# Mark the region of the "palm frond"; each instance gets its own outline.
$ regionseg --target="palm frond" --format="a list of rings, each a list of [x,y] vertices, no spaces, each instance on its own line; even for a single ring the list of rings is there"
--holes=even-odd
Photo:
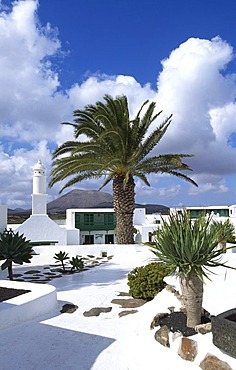
[[[196,183],[183,173],[192,169],[181,160],[190,155],[172,155],[148,157],[153,148],[157,145],[164,135],[170,124],[172,116],[167,117],[151,134],[147,135],[150,126],[162,112],[155,113],[156,103],[145,101],[142,105],[134,119],[130,119],[129,114],[128,101],[126,96],[122,95],[115,98],[107,94],[103,101],[99,101],[94,104],[88,104],[82,109],[74,110],[74,123],[64,122],[64,124],[69,125],[73,127],[75,140],[67,141],[58,147],[54,152],[52,156],[53,161],[52,163],[51,180],[48,186],[52,186],[58,182],[64,180],[68,177],[70,179],[63,188],[67,187],[80,181],[94,177],[107,176],[105,184],[111,181],[111,176],[121,175],[125,185],[129,178],[136,176],[140,178],[146,185],[149,185],[146,175],[153,173],[167,173],[171,175],[179,177],[196,185]]]

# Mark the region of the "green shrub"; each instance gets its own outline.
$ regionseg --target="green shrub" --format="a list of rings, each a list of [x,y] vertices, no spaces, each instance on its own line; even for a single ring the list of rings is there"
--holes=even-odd
[[[131,271],[128,275],[128,279],[129,293],[133,298],[139,299],[152,300],[155,296],[157,294],[164,288],[165,284],[163,280],[165,276],[167,276],[171,273],[170,269],[165,266],[165,264],[161,263],[154,262],[149,264],[145,266],[137,267]]]

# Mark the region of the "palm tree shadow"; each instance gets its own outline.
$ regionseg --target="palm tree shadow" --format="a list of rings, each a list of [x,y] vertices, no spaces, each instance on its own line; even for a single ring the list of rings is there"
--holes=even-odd
[[[22,346],[22,341],[15,339],[15,333],[16,327],[7,329],[5,333],[13,338],[14,346],[14,356],[12,356],[12,346],[9,346],[9,342],[5,341],[1,347],[1,367],[2,370],[6,370],[11,368],[15,368],[15,364],[19,364],[18,370],[29,369],[40,370],[45,369],[56,370],[64,368],[71,369],[90,370],[99,354],[113,343],[116,339],[92,334],[51,325],[48,321],[39,322],[35,320],[18,326],[18,330],[20,330],[20,337],[23,338],[24,346]],[[7,367],[3,368],[6,363]]]

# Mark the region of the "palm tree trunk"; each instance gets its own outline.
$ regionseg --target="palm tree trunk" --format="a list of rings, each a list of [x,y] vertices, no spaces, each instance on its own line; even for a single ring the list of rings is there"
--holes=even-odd
[[[187,326],[193,328],[197,325],[201,323],[201,316],[203,296],[203,283],[192,269],[187,278],[183,275],[180,276],[180,283],[182,294],[183,303],[186,310],[187,318]]]
[[[128,181],[125,188],[123,182],[125,177],[121,176],[115,176],[113,180],[113,198],[114,208],[116,213],[117,223],[116,227],[117,231],[117,240],[118,244],[134,244],[134,236],[133,217],[135,206],[134,200],[135,196],[134,189],[135,185],[133,177],[131,175]]]

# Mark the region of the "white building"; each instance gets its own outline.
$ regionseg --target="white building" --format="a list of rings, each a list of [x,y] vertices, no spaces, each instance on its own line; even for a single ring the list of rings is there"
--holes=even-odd
[[[39,160],[33,169],[33,182],[32,205],[32,215],[24,222],[20,226],[15,229],[15,231],[25,235],[27,239],[31,240],[33,242],[37,243],[41,242],[42,243],[50,244],[67,245],[67,231],[63,228],[59,227],[55,222],[48,217],[47,212],[47,204],[46,181],[46,175],[45,168]]]
[[[79,241],[75,239],[70,238],[70,244],[113,244],[117,242],[115,230],[116,226],[116,216],[114,208],[96,208],[92,209],[89,208],[85,209],[67,209],[66,214],[66,229],[80,229],[80,234]],[[136,208],[134,212],[134,228],[136,229],[135,238],[135,242],[146,242],[151,240],[151,235],[160,222],[160,215],[146,215],[146,211],[145,208]]]
[[[190,212],[190,215],[192,219],[198,218],[203,212],[206,216],[211,216],[212,220],[226,222],[224,221],[229,220],[234,226],[236,231],[236,204],[229,206],[211,206],[201,207],[203,206],[195,207],[194,206],[188,207],[184,207],[170,208],[170,213],[183,211],[184,209]]]
[[[66,214],[66,219],[64,225],[59,225],[48,217],[47,212],[46,173],[40,160],[33,169],[32,215],[26,221],[14,229],[24,235],[35,244],[79,245],[84,244],[113,244],[117,242],[116,233],[116,216],[114,208],[74,209],[67,209]],[[134,227],[136,231],[134,235],[136,243],[151,241],[153,232],[160,226],[162,218],[168,217],[167,215],[163,216],[160,214],[146,214],[146,209],[144,208],[136,208],[134,212]],[[229,219],[236,229],[236,204],[229,206],[188,207],[175,208],[171,208],[170,213],[183,211],[184,208],[189,211],[192,218],[197,218],[203,212],[212,216],[214,220],[223,222]],[[5,229],[7,219],[5,206],[0,206],[0,231]]]

